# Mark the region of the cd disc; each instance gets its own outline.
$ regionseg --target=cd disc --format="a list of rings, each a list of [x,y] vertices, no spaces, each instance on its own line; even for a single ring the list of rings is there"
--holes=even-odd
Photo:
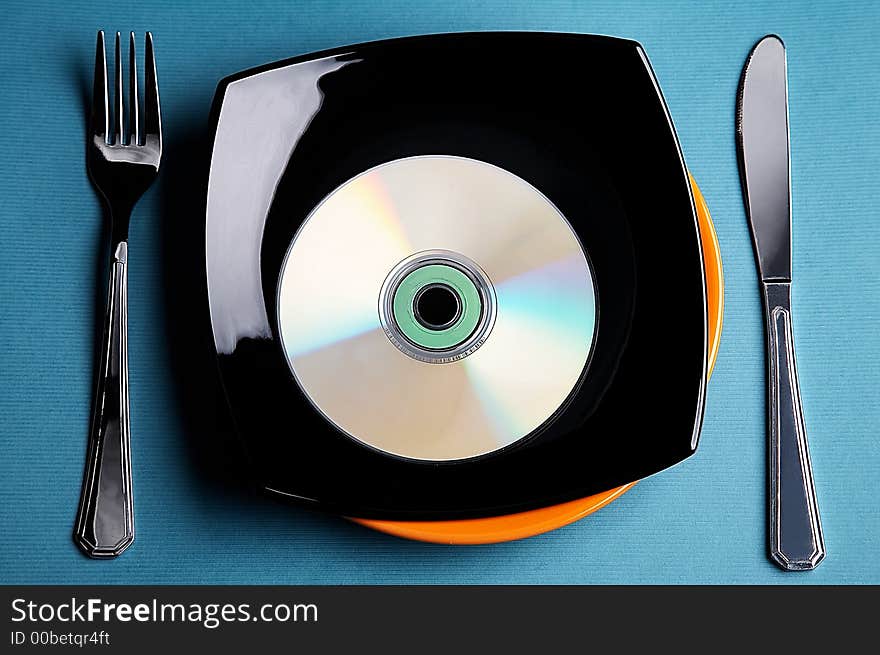
[[[595,335],[596,311],[595,287],[587,256],[570,225],[551,201],[524,180],[494,165],[459,156],[418,156],[385,163],[348,180],[323,200],[302,223],[288,250],[279,279],[277,316],[284,352],[296,382],[317,410],[343,433],[382,452],[427,461],[457,460],[485,455],[523,439],[545,424],[572,394],[586,368]]]

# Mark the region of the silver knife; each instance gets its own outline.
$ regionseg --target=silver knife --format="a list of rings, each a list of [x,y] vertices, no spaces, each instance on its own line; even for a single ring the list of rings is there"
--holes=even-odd
[[[796,369],[790,306],[792,276],[788,109],[786,55],[784,43],[774,34],[760,40],[751,51],[744,68],[739,91],[736,116],[740,170],[745,205],[754,244],[765,304],[768,345],[768,387],[770,478],[770,557],[787,571],[812,570],[822,561],[826,554],[816,498]]]

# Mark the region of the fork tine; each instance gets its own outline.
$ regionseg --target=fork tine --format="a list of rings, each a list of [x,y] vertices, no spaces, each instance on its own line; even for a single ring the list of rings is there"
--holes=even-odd
[[[92,134],[106,139],[109,130],[107,74],[105,44],[103,31],[98,31],[97,37],[93,91],[93,96],[90,126]]]
[[[114,114],[116,128],[114,144],[118,145],[123,145],[124,122],[123,95],[123,78],[121,60],[120,33],[117,31],[115,41],[115,77]]]
[[[151,138],[156,138],[161,146],[161,120],[157,79],[152,36],[151,32],[147,32],[145,46],[145,77],[144,140]]]
[[[136,41],[134,32],[130,32],[129,57],[129,140],[130,145],[139,145],[139,109],[138,86],[138,78],[136,64]]]

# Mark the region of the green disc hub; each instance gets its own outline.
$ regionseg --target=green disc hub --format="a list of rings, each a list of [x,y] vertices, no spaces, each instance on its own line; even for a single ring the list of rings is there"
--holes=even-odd
[[[401,280],[393,296],[392,310],[394,321],[404,336],[418,346],[432,350],[446,350],[454,348],[467,340],[473,333],[479,323],[483,308],[479,291],[473,281],[459,269],[447,264],[435,263],[425,265],[412,271]]]
[[[379,316],[384,332],[393,345],[406,355],[424,363],[445,364],[457,361],[475,352],[486,341],[493,327],[496,314],[496,296],[491,280],[476,263],[460,253],[444,250],[425,250],[417,253],[398,263],[388,274],[379,293]]]

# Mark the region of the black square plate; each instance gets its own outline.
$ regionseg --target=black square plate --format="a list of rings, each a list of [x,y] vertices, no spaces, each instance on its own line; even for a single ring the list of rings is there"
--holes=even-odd
[[[257,480],[268,491],[331,511],[358,517],[440,520],[506,514],[591,495],[653,474],[688,457],[696,448],[703,412],[707,370],[707,314],[701,246],[691,189],[672,123],[644,52],[637,42],[598,36],[534,33],[476,33],[415,37],[353,46],[283,61],[226,78],[219,85],[212,112],[215,127],[207,203],[206,234],[207,282],[212,326],[222,379]],[[315,411],[294,381],[280,344],[275,308],[279,273],[294,232],[315,206],[338,186],[363,171],[394,159],[425,154],[462,156],[494,164],[521,177],[549,197],[570,222],[591,258],[597,283],[598,323],[593,356],[579,388],[550,425],[517,445],[477,459],[442,464],[407,460],[381,454],[340,433]]]

